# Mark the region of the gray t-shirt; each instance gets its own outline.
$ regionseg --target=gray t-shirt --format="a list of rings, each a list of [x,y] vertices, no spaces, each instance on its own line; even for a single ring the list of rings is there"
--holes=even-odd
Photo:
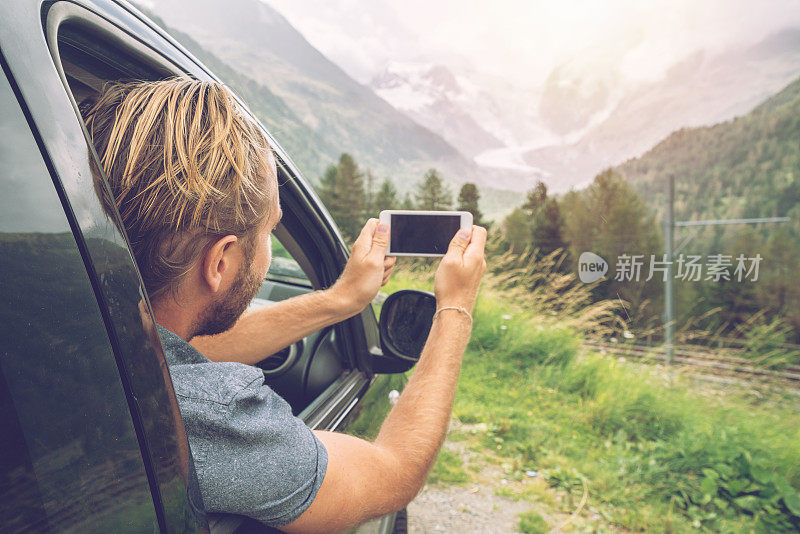
[[[264,375],[259,368],[232,362],[212,362],[184,340],[159,324],[159,332],[194,460],[203,501],[207,512],[237,514],[247,516],[273,527],[285,525],[299,517],[312,503],[322,483],[327,467],[327,451],[309,428],[292,413],[289,404],[264,383]]]

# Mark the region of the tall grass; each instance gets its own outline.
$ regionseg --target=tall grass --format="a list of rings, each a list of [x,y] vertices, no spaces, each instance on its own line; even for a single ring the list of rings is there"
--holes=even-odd
[[[549,316],[557,319],[559,323],[587,335],[606,336],[625,330],[622,307],[625,303],[619,300],[596,300],[592,292],[596,284],[582,284],[572,272],[562,272],[561,265],[566,257],[561,248],[541,258],[527,251],[521,254],[510,251],[500,252],[502,248],[499,233],[489,237],[487,245],[487,272],[482,283],[482,293],[496,297],[496,301],[504,307],[506,314],[518,314],[523,312],[529,316]],[[418,259],[400,258],[393,281],[401,280],[408,287],[432,290],[434,273],[439,261],[432,259]],[[389,290],[401,287],[390,282]]]
[[[582,332],[591,335],[601,336],[624,330],[625,324],[621,310],[623,303],[618,300],[597,300],[592,291],[596,284],[585,284],[580,282],[572,272],[562,272],[561,265],[567,256],[559,249],[542,257],[529,253],[517,254],[510,250],[490,257],[487,285],[503,295],[504,300],[510,300],[523,307],[529,314],[556,316],[562,321]]]
[[[588,504],[602,519],[586,528],[619,528],[650,531],[682,531],[694,528],[725,532],[779,532],[800,529],[800,420],[795,407],[778,405],[762,406],[735,394],[714,397],[691,385],[673,381],[654,368],[581,351],[580,344],[587,332],[599,332],[608,324],[610,309],[583,313],[577,303],[586,301],[579,290],[560,289],[561,297],[545,296],[549,289],[531,289],[541,294],[529,301],[523,292],[510,299],[504,285],[515,283],[509,278],[492,279],[491,275],[482,289],[474,313],[472,338],[464,361],[453,413],[464,424],[478,424],[486,430],[472,437],[492,457],[501,457],[509,480],[523,481],[525,470],[537,470],[553,487],[577,498],[588,492]],[[402,267],[387,287],[387,292],[406,287],[432,289],[432,269],[428,266]],[[461,480],[456,458],[448,457],[448,469],[460,476],[443,480]],[[548,313],[547,306],[559,298],[564,299],[557,314]],[[510,485],[501,491],[514,495]],[[531,497],[520,490],[518,498]]]
[[[719,308],[714,308],[699,317],[690,319],[676,335],[678,342],[696,346],[700,345],[711,348],[718,354],[746,358],[756,365],[773,369],[783,369],[791,365],[800,365],[800,346],[789,342],[794,333],[792,327],[779,317],[767,318],[766,309],[759,310],[741,323],[733,326],[726,322],[713,331],[692,328],[693,325],[712,315],[719,312]],[[731,337],[731,331],[736,335]]]

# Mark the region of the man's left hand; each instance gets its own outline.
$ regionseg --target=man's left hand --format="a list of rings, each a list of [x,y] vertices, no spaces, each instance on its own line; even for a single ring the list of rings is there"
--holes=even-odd
[[[389,242],[389,229],[387,225],[379,223],[377,219],[371,218],[365,225],[352,247],[351,254],[343,272],[337,281],[329,290],[336,295],[338,301],[344,302],[353,313],[357,313],[364,309],[374,298],[381,287],[387,283],[396,261],[396,257],[385,255]]]

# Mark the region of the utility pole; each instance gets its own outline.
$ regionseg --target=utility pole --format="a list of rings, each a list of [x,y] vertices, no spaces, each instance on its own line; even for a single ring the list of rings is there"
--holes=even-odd
[[[674,283],[673,260],[674,234],[675,223],[674,218],[674,175],[670,174],[668,178],[668,205],[666,210],[665,247],[665,253],[667,265],[667,273],[665,285],[665,309],[664,313],[665,331],[665,346],[667,365],[672,365],[674,361]]]
[[[667,364],[671,366],[674,362],[674,328],[675,324],[674,309],[674,269],[673,265],[674,245],[674,228],[679,227],[696,227],[737,224],[780,223],[789,222],[789,217],[772,217],[741,219],[706,220],[696,221],[674,221],[674,175],[670,174],[668,178],[668,199],[665,216],[665,259],[668,263],[665,284],[665,305],[664,316],[665,338],[664,347]],[[680,251],[696,234],[692,234],[684,240],[678,248]]]

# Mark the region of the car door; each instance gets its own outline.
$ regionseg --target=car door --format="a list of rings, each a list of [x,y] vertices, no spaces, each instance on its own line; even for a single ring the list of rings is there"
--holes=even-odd
[[[297,414],[312,428],[351,430],[360,435],[375,435],[380,421],[373,412],[388,413],[388,379],[375,377],[370,370],[370,358],[379,351],[377,322],[373,310],[369,307],[360,315],[333,327],[315,333],[276,355],[266,355],[262,364],[268,383],[288,400]],[[80,100],[98,90],[103,82],[125,78],[154,79],[186,72],[201,79],[214,79],[212,75],[154,27],[113,5],[86,3],[87,9],[73,3],[57,2],[50,5],[45,18],[48,43],[58,73],[75,112],[79,109]],[[285,216],[274,234],[289,258],[276,261],[260,293],[261,304],[328,286],[338,277],[346,261],[348,252],[334,224],[314,193],[307,185],[287,156],[273,140],[279,160],[280,198]],[[383,396],[372,399],[366,398],[371,383],[385,383]],[[285,260],[293,259],[298,269],[293,279]]]

